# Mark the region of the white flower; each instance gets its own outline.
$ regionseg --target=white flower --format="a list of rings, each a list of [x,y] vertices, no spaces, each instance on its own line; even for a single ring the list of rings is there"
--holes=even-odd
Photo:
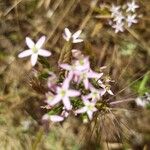
[[[113,17],[117,15],[119,12],[120,14],[120,9],[121,7],[120,6],[116,6],[113,4],[110,9],[110,10],[112,14],[111,14]]]
[[[82,41],[84,40],[79,37],[82,31],[83,30],[79,30],[73,34],[72,34],[68,28],[65,28],[64,31],[63,37],[66,41],[70,41],[70,39],[72,43],[77,43],[84,42]]]
[[[63,83],[62,86],[63,87],[57,87],[56,93],[57,93],[53,99],[49,103],[50,106],[53,106],[60,102],[62,100],[63,103],[66,109],[67,110],[71,110],[72,108],[72,107],[69,97],[75,97],[80,95],[80,92],[76,90],[69,89],[69,87],[70,79],[66,78]]]
[[[120,23],[126,18],[121,14],[123,13],[117,13],[119,14],[115,15],[113,21],[117,21],[115,22]]]
[[[124,23],[123,22],[119,23],[115,22],[117,23],[112,26],[115,30],[116,33],[121,32],[125,31],[124,30]]]
[[[53,115],[45,114],[42,118],[42,120],[49,120],[53,122],[60,122],[64,120],[65,119],[61,116],[57,115]]]
[[[127,3],[128,8],[127,8],[126,12],[131,12],[129,11],[134,12],[135,12],[135,9],[140,7],[136,4],[135,5],[135,1],[131,1],[133,2],[128,3],[130,2]]]
[[[136,18],[136,17],[135,13],[134,15],[128,15],[126,20],[128,24],[128,28],[129,27],[134,23],[137,23],[138,22]]]
[[[90,120],[92,120],[93,116],[93,113],[97,111],[97,108],[95,106],[96,103],[95,102],[91,102],[88,100],[84,99],[83,101],[85,106],[75,111],[76,114],[81,114],[86,112]]]
[[[36,62],[37,62],[38,56],[39,55],[46,57],[49,57],[51,54],[52,53],[46,50],[42,49],[42,47],[44,43],[46,38],[44,37],[46,36],[42,36],[37,42],[38,43],[34,43],[29,37],[26,37],[26,43],[29,48],[29,49],[22,52],[17,56],[20,58],[26,57],[31,55],[31,62],[32,66],[35,66]]]

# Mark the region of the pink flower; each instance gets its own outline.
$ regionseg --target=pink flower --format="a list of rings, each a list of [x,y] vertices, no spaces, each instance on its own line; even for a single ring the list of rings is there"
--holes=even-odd
[[[85,113],[86,112],[90,120],[92,120],[93,116],[93,113],[97,111],[97,108],[95,106],[96,103],[95,102],[91,102],[88,100],[84,99],[83,101],[85,106],[75,111],[75,113],[80,114]]]
[[[94,103],[94,101],[97,102],[95,101],[100,100],[101,94],[101,90],[97,89],[92,86],[90,86],[90,93],[87,95],[83,97],[86,99],[91,99]]]
[[[85,89],[89,89],[89,84],[90,86],[89,81],[89,79],[97,79],[102,78],[100,77],[104,74],[102,73],[98,73],[91,70],[86,71],[78,72],[77,73],[79,77],[79,81],[77,82],[81,83],[79,82],[83,82]]]
[[[75,97],[80,95],[80,92],[76,90],[69,89],[69,87],[70,79],[66,78],[63,83],[62,86],[63,87],[57,87],[56,92],[57,93],[53,99],[49,104],[49,105],[53,106],[60,102],[62,99],[62,101],[64,105],[67,110],[71,110],[72,108],[72,107],[69,97]]]

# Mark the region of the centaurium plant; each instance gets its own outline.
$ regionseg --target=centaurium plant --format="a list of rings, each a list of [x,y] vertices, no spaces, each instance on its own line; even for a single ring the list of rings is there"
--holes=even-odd
[[[95,68],[91,68],[90,57],[83,55],[81,51],[76,49],[70,50],[70,46],[66,48],[71,52],[72,58],[71,61],[67,63],[63,61],[58,62],[58,70],[63,73],[62,75],[56,74],[49,70],[47,81],[48,90],[45,95],[45,106],[41,106],[47,109],[47,113],[43,116],[42,120],[47,120],[53,122],[58,122],[65,121],[69,116],[73,115],[80,118],[84,121],[85,119],[91,121],[96,117],[96,114],[100,112],[110,108],[112,104],[113,105],[117,105],[117,100],[114,104],[107,99],[106,101],[105,97],[112,96],[114,95],[111,89],[111,84],[110,86],[111,79],[103,73],[103,69],[107,67],[100,67],[99,71],[94,71]],[[24,51],[18,55],[20,58],[25,57],[31,55],[31,63],[33,67],[36,65],[37,59],[39,55],[47,57],[51,55],[49,51],[42,49],[42,47],[45,41],[45,36],[42,36],[35,44],[30,38],[26,37],[26,43],[29,49]],[[76,43],[83,42],[83,39],[80,38],[81,30],[79,30],[73,34],[72,34],[68,28],[65,28],[63,36],[67,43],[71,44]],[[115,8],[113,5],[114,16],[120,9],[120,7]],[[65,51],[65,47],[60,56],[62,61],[63,55],[69,51]]]

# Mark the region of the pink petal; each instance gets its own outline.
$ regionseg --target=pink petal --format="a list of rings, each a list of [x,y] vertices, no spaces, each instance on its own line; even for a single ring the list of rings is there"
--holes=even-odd
[[[68,97],[64,97],[66,98],[63,98],[63,103],[64,105],[67,110],[71,110],[72,108],[72,106]]]
[[[71,71],[71,66],[67,64],[60,64],[59,66],[64,69],[69,71],[70,69]]]
[[[69,90],[68,93],[69,97],[73,97],[81,95],[80,94],[80,92],[76,90]]]
[[[78,114],[84,113],[88,110],[87,109],[86,107],[83,107],[79,109],[74,112]]]
[[[88,77],[91,78],[100,78],[103,74],[104,73],[99,73],[92,71],[91,70],[88,74]]]
[[[34,42],[30,39],[32,38],[26,37],[26,42],[27,46],[31,49],[35,46]]]
[[[32,51],[30,50],[26,50],[22,52],[17,56],[20,58],[26,57],[32,54]]]
[[[85,87],[85,89],[88,89],[89,87],[89,83],[88,79],[84,79],[83,82],[83,83]]]
[[[42,120],[49,120],[49,116],[50,115],[46,114],[42,116]]]
[[[38,54],[32,54],[31,58],[31,62],[32,66],[35,66],[36,63],[38,58]]]
[[[48,51],[43,49],[39,49],[38,54],[45,57],[49,57],[51,54],[52,53]]]
[[[46,39],[45,35],[44,37],[43,35],[37,42],[35,46],[36,46],[36,48],[40,49],[44,43]]]
[[[69,87],[70,82],[70,78],[66,78],[63,83],[62,88],[64,89],[68,89]]]
[[[64,118],[60,116],[56,115],[50,115],[50,120],[53,122],[59,122],[64,120]]]
[[[57,95],[56,95],[52,101],[50,102],[49,103],[50,106],[54,106],[55,105],[61,101],[61,96]]]
[[[102,96],[106,93],[106,89],[102,89],[104,90],[100,90],[100,95]]]

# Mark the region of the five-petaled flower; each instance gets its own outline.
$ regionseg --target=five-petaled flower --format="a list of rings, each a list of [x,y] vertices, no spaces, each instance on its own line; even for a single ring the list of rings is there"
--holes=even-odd
[[[131,1],[133,2],[128,2],[127,5],[128,7],[126,11],[128,12],[132,11],[130,12],[135,12],[135,8],[136,9],[140,7],[134,2],[136,1]]]
[[[71,41],[73,43],[78,43],[83,42],[83,39],[80,38],[80,33],[81,35],[82,30],[79,30],[72,34],[68,28],[66,28],[64,29],[63,38],[67,41]]]
[[[128,28],[129,27],[134,23],[137,23],[138,22],[136,18],[136,14],[132,15],[128,15],[126,20],[128,24]]]
[[[38,43],[34,43],[29,37],[26,37],[26,43],[29,48],[29,49],[22,52],[17,56],[20,58],[26,57],[31,55],[31,62],[32,66],[35,66],[36,62],[37,62],[38,56],[39,55],[46,57],[49,57],[51,54],[52,53],[44,49],[42,49],[42,47],[44,43],[46,38],[44,37],[46,36],[42,36],[37,42]]]
[[[91,102],[88,100],[84,98],[83,97],[83,102],[85,106],[81,108],[80,108],[74,112],[77,114],[81,114],[86,112],[90,120],[92,120],[93,116],[93,113],[97,111],[97,108],[95,107],[96,103],[95,101],[91,101]]]
[[[71,110],[72,108],[72,107],[69,97],[76,97],[80,95],[80,92],[76,90],[69,89],[69,87],[70,79],[66,78],[62,84],[62,85],[61,87],[57,87],[56,92],[57,93],[53,99],[49,103],[50,106],[53,106],[60,102],[62,100],[63,103],[66,110]]]

